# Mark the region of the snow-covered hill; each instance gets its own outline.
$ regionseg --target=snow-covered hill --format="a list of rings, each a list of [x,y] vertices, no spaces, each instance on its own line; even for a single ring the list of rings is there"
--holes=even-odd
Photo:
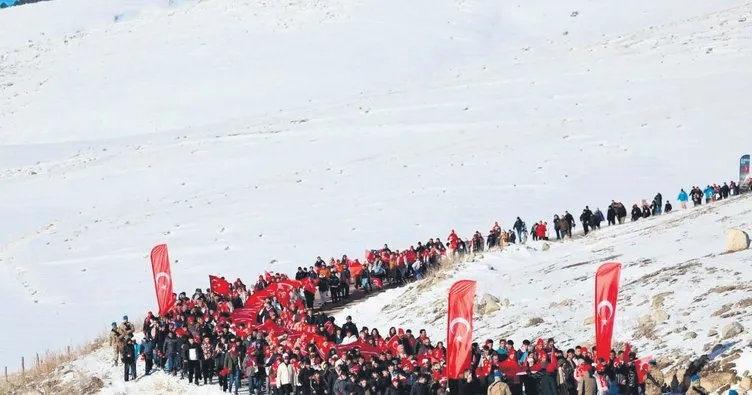
[[[604,228],[581,239],[557,243],[535,242],[513,246],[500,253],[488,253],[480,259],[460,264],[430,284],[416,283],[407,288],[392,290],[344,310],[335,317],[342,322],[347,315],[367,318],[357,324],[378,327],[424,328],[442,341],[446,336],[447,291],[457,279],[472,279],[478,282],[477,297],[478,307],[475,318],[475,336],[478,340],[508,338],[517,341],[553,337],[566,346],[594,343],[593,311],[594,275],[599,264],[608,261],[620,261],[623,265],[614,336],[614,342],[634,344],[642,355],[653,355],[667,366],[685,365],[689,360],[714,350],[714,356],[739,350],[745,355],[735,364],[739,374],[752,369],[752,333],[751,329],[752,305],[752,249],[730,255],[725,252],[725,232],[730,228],[752,229],[752,195],[623,225]],[[733,333],[734,322],[743,326],[743,333]],[[551,247],[544,251],[543,243]],[[497,308],[485,308],[486,303]],[[713,349],[720,343],[724,348]]]
[[[740,0],[599,3],[590,0],[506,2],[484,0],[350,1],[338,0],[161,2],[69,0],[18,7],[0,12],[0,24],[9,34],[0,35],[0,284],[8,315],[23,324],[0,326],[0,337],[14,341],[0,343],[0,363],[17,369],[20,356],[86,341],[122,315],[137,316],[155,305],[147,253],[159,241],[170,244],[175,284],[181,290],[207,285],[207,273],[250,279],[263,270],[289,271],[319,255],[361,255],[364,248],[382,245],[403,246],[456,229],[463,234],[486,229],[497,218],[507,227],[517,214],[530,222],[567,209],[576,213],[585,204],[602,207],[613,198],[630,201],[653,196],[659,190],[671,198],[679,187],[734,178],[739,154],[751,148],[750,121],[752,6]]]
[[[752,195],[623,225],[605,228],[586,237],[560,243],[549,242],[550,249],[543,250],[544,241],[509,247],[501,252],[489,252],[468,262],[458,263],[424,281],[402,288],[393,289],[351,306],[335,315],[338,323],[348,315],[355,317],[357,325],[379,328],[385,334],[390,326],[426,330],[433,341],[446,340],[446,295],[451,284],[460,279],[475,279],[478,283],[477,301],[498,297],[498,309],[478,309],[492,313],[475,313],[475,336],[477,340],[506,338],[516,340],[554,337],[560,346],[571,347],[581,344],[593,344],[593,275],[600,262],[611,260],[623,262],[622,283],[616,318],[614,342],[631,342],[642,355],[652,355],[664,366],[683,368],[695,356],[710,353],[713,362],[729,358],[739,374],[752,369],[752,334],[750,330],[752,275],[748,267],[752,259],[752,250],[731,254],[725,254],[725,232],[729,227],[752,228]],[[122,368],[111,366],[111,351],[106,347],[62,367],[50,376],[53,383],[76,383],[81,386],[101,385],[101,394],[220,394],[217,385],[196,387],[160,372],[131,383],[122,382]],[[727,336],[726,328],[736,322],[742,324],[743,332]],[[139,361],[138,371],[143,373],[143,364]]]

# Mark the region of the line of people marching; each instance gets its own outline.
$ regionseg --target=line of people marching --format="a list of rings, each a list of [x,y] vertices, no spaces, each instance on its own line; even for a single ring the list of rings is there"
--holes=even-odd
[[[293,280],[282,274],[264,274],[253,287],[248,287],[239,279],[232,283],[220,278],[204,291],[198,287],[190,297],[184,292],[176,296],[176,304],[161,317],[148,313],[139,336],[126,315],[120,324],[113,322],[110,337],[114,365],[122,361],[125,381],[137,378],[136,361],[142,359],[146,376],[158,370],[187,379],[194,385],[217,384],[224,391],[238,393],[243,379],[251,394],[270,393],[277,395],[445,395],[449,387],[444,372],[446,351],[441,341],[432,341],[424,329],[415,334],[410,330],[392,328],[383,336],[377,328],[357,327],[349,316],[341,325],[313,305],[317,294],[321,306],[348,299],[352,288],[363,288],[366,293],[387,283],[402,284],[423,278],[428,271],[441,265],[446,257],[527,240],[527,231],[523,221],[519,217],[507,233],[496,222],[486,239],[477,231],[471,240],[464,241],[452,230],[445,245],[439,237],[401,251],[392,251],[387,245],[377,250],[368,250],[363,264],[346,256],[326,262],[320,257],[309,268],[299,267]],[[533,345],[526,339],[518,350],[511,339],[501,339],[496,345],[490,338],[482,346],[473,344],[473,365],[456,384],[461,394],[516,395],[657,395],[668,390],[695,395],[705,394],[694,372],[667,384],[654,361],[642,364],[631,350],[612,351],[608,360],[594,358],[595,350],[580,346],[563,352],[550,338],[545,344],[541,338]],[[683,208],[690,197],[697,206],[703,202],[700,193],[707,203],[739,193],[734,183],[700,191],[696,187],[688,194],[682,190],[678,196]],[[566,212],[553,218],[557,239],[570,236],[575,224],[574,216]],[[599,228],[604,216],[598,209],[592,213],[587,205],[579,219],[585,232]],[[623,204],[612,201],[605,216],[609,224],[624,223],[626,212]],[[669,203],[662,209],[662,198],[659,193],[649,206],[650,216],[672,211]],[[546,223],[541,221],[530,229],[534,239],[548,239]],[[249,317],[239,315],[255,297],[261,302]],[[647,216],[642,208],[639,219]]]

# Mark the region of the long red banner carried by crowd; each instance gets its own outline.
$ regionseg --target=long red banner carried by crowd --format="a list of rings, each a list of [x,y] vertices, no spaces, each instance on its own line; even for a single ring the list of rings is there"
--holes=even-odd
[[[160,316],[164,316],[175,304],[175,297],[173,291],[173,285],[169,258],[166,244],[160,244],[153,248],[150,255],[156,295]]]
[[[616,262],[605,262],[598,269],[595,276],[595,297],[594,301],[595,309],[595,318],[594,322],[595,326],[596,348],[597,356],[605,360],[609,360],[609,355],[611,348],[618,295],[621,269],[622,265]]]
[[[448,302],[447,351],[447,377],[450,379],[460,378],[466,368],[470,367],[471,350],[472,344],[473,321],[472,317],[476,285],[476,281],[466,280],[462,280],[453,284],[449,291]]]

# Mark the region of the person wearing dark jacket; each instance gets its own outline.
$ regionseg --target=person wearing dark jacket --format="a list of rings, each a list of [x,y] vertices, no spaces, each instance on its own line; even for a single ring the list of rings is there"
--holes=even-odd
[[[413,385],[410,392],[410,395],[429,395],[429,388],[427,383],[427,379],[425,375],[420,375],[417,380]]]
[[[194,338],[190,337],[185,348],[185,353],[183,357],[186,362],[188,374],[189,383],[195,383],[195,385],[199,385],[199,381],[201,376],[200,363],[201,359],[203,359],[201,354],[202,352],[199,342]]]
[[[639,220],[641,217],[642,219],[642,211],[637,204],[634,204],[632,208],[631,217],[631,219],[633,222]]]
[[[658,194],[654,197],[655,207],[656,213],[654,214],[660,215],[662,212],[662,206],[663,202],[661,193],[656,193]]]
[[[666,201],[665,207],[664,209],[664,213],[668,214],[669,213],[672,211],[672,206],[669,201]]]
[[[590,222],[591,222],[592,213],[587,206],[586,206],[582,213],[580,217],[580,220],[583,226],[584,235],[587,235],[589,231]]]
[[[178,361],[179,345],[178,341],[175,337],[174,332],[169,332],[168,337],[164,342],[162,351],[167,361],[167,371],[175,375],[179,367]]]
[[[143,356],[145,364],[145,375],[149,376],[153,367],[154,357],[154,344],[153,340],[148,340],[144,338],[141,343],[140,354]]]
[[[609,226],[617,224],[616,223],[616,210],[613,205],[614,204],[612,204],[608,206],[606,217]]]
[[[346,319],[346,323],[342,325],[342,333],[345,333],[349,332],[352,334],[358,334],[359,332],[356,325],[352,322],[352,317],[347,315]]]
[[[122,357],[121,361],[123,362],[124,368],[124,380],[129,382],[129,378],[135,380],[137,375],[136,372],[136,361],[135,344],[135,340],[131,339],[126,341],[121,352]]]
[[[400,384],[399,379],[395,377],[391,381],[391,385],[385,389],[384,394],[382,395],[400,395],[401,391],[400,390]]]

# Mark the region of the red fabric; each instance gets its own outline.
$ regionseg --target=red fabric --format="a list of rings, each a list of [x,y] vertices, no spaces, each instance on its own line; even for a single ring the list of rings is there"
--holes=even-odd
[[[653,359],[653,355],[649,355],[635,360],[635,365],[637,369],[638,381],[640,384],[644,383],[647,372],[649,372],[649,361]]]
[[[222,295],[227,296],[230,294],[230,283],[224,279],[213,275],[209,275],[210,284],[210,288],[212,292]]]
[[[160,316],[164,316],[175,304],[175,298],[173,294],[173,283],[171,275],[170,263],[166,244],[162,244],[154,247],[151,251],[150,255],[157,301]]]
[[[358,348],[361,356],[367,357],[369,356],[374,359],[378,359],[381,350],[375,347],[361,341],[362,340],[358,340],[354,342],[346,345],[336,345],[336,349],[338,354],[342,356],[348,351],[354,348]]]
[[[470,366],[473,321],[472,317],[476,285],[476,281],[466,280],[456,282],[450,289],[448,301],[447,352],[447,377],[451,379],[460,378],[465,370]]]
[[[356,261],[355,262],[351,262],[349,265],[349,269],[353,278],[357,277],[362,273],[363,269],[363,265]]]
[[[608,360],[612,342],[613,333],[620,278],[621,264],[614,262],[608,262],[601,265],[596,272],[595,281],[595,320],[596,350],[599,358]]]
[[[378,288],[383,288],[383,283],[381,279],[376,277],[373,277],[372,280],[373,285]]]

